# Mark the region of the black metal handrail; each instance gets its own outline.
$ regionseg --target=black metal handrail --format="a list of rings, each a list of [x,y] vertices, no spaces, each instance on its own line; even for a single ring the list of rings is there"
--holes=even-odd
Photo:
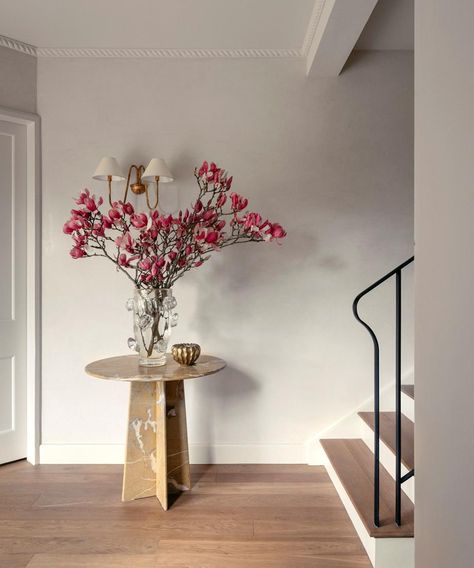
[[[401,523],[401,485],[415,474],[413,469],[403,476],[401,474],[401,318],[402,314],[401,305],[401,282],[402,270],[408,265],[414,261],[414,255],[361,292],[354,300],[352,308],[354,316],[368,331],[372,339],[374,347],[374,526],[380,527],[379,511],[380,507],[380,346],[376,335],[372,328],[359,316],[358,309],[359,301],[367,294],[392,277],[396,277],[395,297],[396,301],[396,342],[395,346],[396,354],[395,374],[396,414],[396,473],[395,478],[396,488],[395,521],[399,527]]]

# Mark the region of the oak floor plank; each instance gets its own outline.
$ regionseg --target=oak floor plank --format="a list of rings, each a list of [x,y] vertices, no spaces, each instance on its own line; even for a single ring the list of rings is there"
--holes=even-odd
[[[38,554],[33,557],[31,561],[27,564],[27,568],[158,568],[157,560],[155,555],[139,554],[134,555],[106,554],[70,554],[66,555],[58,554]]]
[[[33,557],[31,554],[11,554],[5,553],[0,550],[0,568],[26,568],[29,563]]]
[[[369,568],[370,564],[352,525],[324,468],[301,465],[201,465],[192,467],[193,490],[182,494],[168,511],[164,512],[156,499],[144,499],[121,503],[121,466],[31,466],[25,462],[0,467],[0,568],[204,568]]]

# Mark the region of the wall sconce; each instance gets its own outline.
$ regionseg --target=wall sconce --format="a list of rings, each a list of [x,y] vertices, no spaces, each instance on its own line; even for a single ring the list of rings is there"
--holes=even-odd
[[[149,209],[156,209],[159,198],[159,182],[167,183],[174,180],[164,160],[160,158],[153,158],[149,163],[146,169],[143,165],[131,165],[129,169],[127,179],[123,174],[121,169],[117,161],[114,157],[104,157],[100,161],[94,173],[93,178],[94,179],[108,182],[109,203],[112,207],[112,182],[126,180],[126,186],[123,201],[126,202],[129,188],[134,194],[139,195],[145,193],[147,205]],[[152,183],[156,183],[156,199],[153,207],[150,203],[148,186]],[[130,182],[133,171],[135,171],[135,183]]]

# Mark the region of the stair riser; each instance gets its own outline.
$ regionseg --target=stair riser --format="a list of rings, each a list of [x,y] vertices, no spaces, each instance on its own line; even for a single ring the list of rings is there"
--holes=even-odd
[[[402,413],[413,422],[415,422],[415,409],[414,400],[406,394],[402,393]]]
[[[327,460],[326,468],[330,478],[333,483],[340,498],[359,537],[373,566],[375,566],[376,539],[370,536],[365,527],[341,482],[329,460]]]
[[[391,449],[380,439],[380,462],[390,474],[395,481],[395,470],[396,472],[395,456]],[[374,431],[368,426],[364,420],[360,419],[360,436],[373,453],[374,447]],[[403,490],[413,503],[415,502],[415,491],[414,478],[413,477],[401,485]],[[401,469],[402,475],[408,473],[408,469],[402,464]]]

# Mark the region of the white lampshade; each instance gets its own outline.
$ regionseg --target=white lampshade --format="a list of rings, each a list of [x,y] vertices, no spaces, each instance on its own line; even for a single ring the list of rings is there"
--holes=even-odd
[[[156,177],[159,177],[159,182],[170,182],[174,181],[174,179],[166,164],[164,160],[160,158],[153,158],[149,163],[145,171],[142,176],[142,180],[146,182],[154,182]]]
[[[125,176],[123,174],[117,161],[114,157],[103,157],[100,161],[94,173],[93,178],[98,180],[107,181],[111,176],[111,181],[121,181],[125,180]]]

